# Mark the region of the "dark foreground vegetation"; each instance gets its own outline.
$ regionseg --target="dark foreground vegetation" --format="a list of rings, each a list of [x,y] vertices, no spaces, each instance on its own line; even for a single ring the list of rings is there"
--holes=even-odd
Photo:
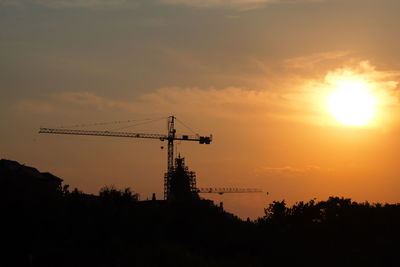
[[[2,224],[2,243],[7,248],[2,250],[1,266],[399,266],[400,205],[385,205],[353,202],[349,199],[331,197],[327,201],[300,203],[288,208],[284,202],[273,202],[265,211],[265,216],[254,222],[244,221],[224,212],[219,208],[206,201],[170,204],[160,201],[137,202],[137,195],[128,190],[120,191],[113,188],[104,188],[98,197],[87,195],[75,190],[70,192],[65,188],[53,200],[46,199],[34,203],[1,201]]]
[[[112,187],[103,187],[98,196],[88,195],[76,190],[70,191],[67,186],[61,187],[61,179],[11,161],[0,161],[0,193],[1,233],[0,266],[36,266],[40,267],[91,266],[257,266],[400,266],[400,205],[357,203],[349,199],[332,197],[325,201],[301,202],[289,207],[283,202],[273,202],[265,210],[265,216],[253,222],[243,221],[206,200],[172,203],[154,200],[148,201],[138,201],[138,195],[128,189],[118,190]]]

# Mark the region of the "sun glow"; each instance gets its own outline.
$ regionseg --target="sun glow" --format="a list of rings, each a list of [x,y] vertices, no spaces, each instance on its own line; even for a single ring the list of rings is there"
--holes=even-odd
[[[331,93],[328,98],[328,109],[335,118],[336,120],[345,125],[354,126],[364,126],[375,116],[376,110],[375,106],[376,104],[376,99],[372,94],[368,85],[365,81],[345,80],[336,83],[336,88]]]

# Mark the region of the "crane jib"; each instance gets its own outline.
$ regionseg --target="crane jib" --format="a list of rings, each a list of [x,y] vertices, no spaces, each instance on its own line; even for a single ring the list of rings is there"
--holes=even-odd
[[[63,129],[41,128],[40,129],[39,133],[56,134],[60,134],[81,135],[99,136],[120,137],[138,138],[163,139],[167,139],[168,135],[158,134],[137,133],[123,132],[103,131],[87,130],[81,130]]]
[[[169,140],[197,141],[201,144],[210,144],[212,140],[210,136],[205,136],[175,135],[172,139],[168,135],[162,134],[135,133],[127,132],[101,131],[91,130],[79,130],[67,129],[45,128],[40,128],[39,133],[56,134],[84,135],[97,136],[120,137],[137,138],[141,138],[158,139],[162,141]]]

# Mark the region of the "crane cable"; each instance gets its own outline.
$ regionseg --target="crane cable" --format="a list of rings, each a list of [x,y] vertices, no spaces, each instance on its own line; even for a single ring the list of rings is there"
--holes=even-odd
[[[100,126],[111,125],[122,124],[126,123],[137,122],[137,123],[131,125],[109,129],[112,130],[120,130],[141,125],[143,125],[147,124],[166,119],[165,117],[160,117],[162,118],[155,118],[137,119],[120,121],[102,122],[91,123],[85,124],[79,124],[64,126],[60,126],[57,128],[76,128],[92,126]],[[200,135],[182,121],[175,117],[176,121],[178,122],[187,129],[197,136]]]
[[[165,117],[161,118],[153,119],[146,118],[148,119],[138,119],[119,121],[104,122],[100,122],[84,124],[66,125],[68,126],[63,125],[56,128],[75,128],[93,126],[98,126],[111,125],[135,122],[141,122],[135,125],[145,124],[146,123],[150,123],[157,120],[165,119]],[[135,126],[134,125],[130,125],[133,126]]]
[[[180,120],[176,118],[175,118],[177,121],[187,129],[193,133],[194,134],[198,136],[199,134],[193,130],[188,126]]]
[[[148,121],[142,122],[135,124],[122,127],[111,129],[112,130],[119,130],[128,128],[133,127],[140,125],[142,125],[152,123],[158,121],[166,119],[164,118],[166,117],[161,117],[163,118],[151,119]]]

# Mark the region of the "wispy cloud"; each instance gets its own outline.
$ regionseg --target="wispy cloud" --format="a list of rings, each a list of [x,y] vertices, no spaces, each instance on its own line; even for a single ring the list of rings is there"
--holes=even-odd
[[[183,88],[175,87],[173,88],[160,88],[154,92],[143,95],[138,99],[134,100],[120,100],[107,98],[100,96],[93,92],[66,92],[53,95],[47,100],[24,100],[17,104],[19,109],[32,110],[46,112],[51,112],[55,110],[81,109],[100,110],[117,110],[127,112],[137,112],[144,113],[156,110],[161,114],[179,113],[192,114],[202,114],[202,116],[217,117],[235,119],[246,119],[250,117],[270,117],[278,119],[297,120],[307,120],[307,116],[312,116],[312,111],[304,109],[303,103],[300,99],[301,95],[287,94],[278,94],[265,91],[260,91],[231,87],[222,89],[208,88],[210,89],[190,88]],[[45,106],[49,108],[37,108]]]
[[[259,167],[255,169],[255,174],[258,175],[265,175],[286,176],[290,177],[301,176],[305,176],[323,172],[331,172],[334,170],[330,169],[324,169],[319,166],[309,165],[311,166],[299,167],[288,166],[278,167],[269,167],[267,166],[263,167]]]
[[[205,8],[222,7],[240,8],[247,9],[251,9],[261,7],[266,4],[273,3],[289,3],[312,2],[322,2],[325,0],[158,0],[161,2],[167,4],[179,5],[183,5],[193,7]]]
[[[7,6],[11,6],[11,5],[15,6],[24,7],[32,5],[41,6],[47,8],[55,9],[68,8],[98,8],[102,9],[111,8],[132,8],[138,6],[138,0],[0,0],[0,5]]]
[[[234,7],[253,8],[261,6],[263,4],[275,2],[279,2],[279,0],[223,0],[161,0],[159,1],[165,4],[180,5],[181,5],[193,7],[205,8],[220,7]]]
[[[18,0],[0,0],[0,6],[6,6],[19,7],[23,7],[25,3],[24,2],[26,1]]]
[[[16,110],[26,112],[39,113],[49,113],[53,112],[57,109],[56,108],[53,104],[49,103],[46,101],[34,99],[29,99],[31,100],[22,100],[15,105]]]
[[[44,7],[57,9],[62,8],[97,8],[101,9],[106,8],[134,8],[145,2],[138,0],[0,0],[0,6],[24,6],[35,5]],[[265,4],[272,3],[286,3],[309,2],[320,2],[323,0],[146,0],[149,2],[164,5],[175,5],[199,8],[230,8],[251,9],[264,6]]]
[[[328,52],[314,53],[314,54],[298,57],[287,59],[284,63],[285,67],[289,68],[302,69],[308,69],[318,67],[322,64],[328,64],[336,60],[342,60],[346,58],[347,56],[351,55],[351,51],[330,51]]]

